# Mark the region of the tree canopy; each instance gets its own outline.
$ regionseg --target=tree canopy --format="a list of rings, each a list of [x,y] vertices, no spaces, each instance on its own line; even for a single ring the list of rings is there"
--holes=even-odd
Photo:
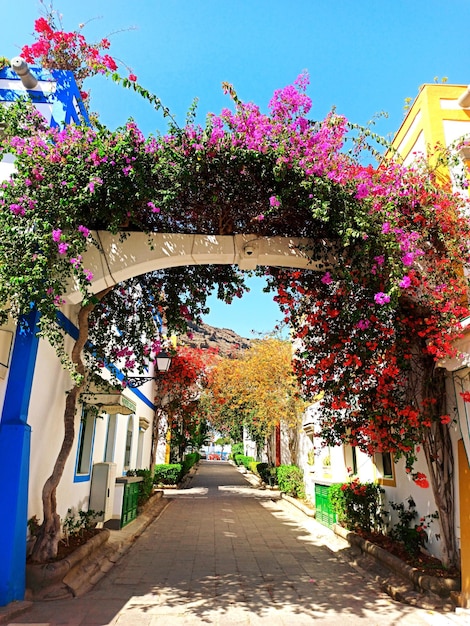
[[[252,347],[231,358],[217,360],[208,373],[208,383],[203,404],[207,413],[207,418],[217,431],[229,434],[234,441],[242,441],[242,430],[244,425],[256,441],[263,441],[281,421],[290,427],[298,427],[305,406],[299,395],[299,389],[292,365],[292,345],[290,341],[270,338],[254,341]]]

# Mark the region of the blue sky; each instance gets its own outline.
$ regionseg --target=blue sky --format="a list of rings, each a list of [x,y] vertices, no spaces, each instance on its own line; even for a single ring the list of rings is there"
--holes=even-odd
[[[264,110],[274,90],[291,83],[302,70],[308,70],[311,82],[309,92],[313,100],[312,119],[322,119],[333,106],[351,121],[364,125],[382,110],[389,115],[378,119],[375,129],[381,135],[391,138],[403,121],[405,97],[416,97],[420,85],[447,77],[449,83],[466,84],[470,82],[468,59],[468,25],[470,21],[470,2],[466,0],[439,1],[435,0],[330,0],[171,0],[83,0],[76,2],[55,0],[54,8],[63,14],[64,29],[73,30],[85,21],[84,34],[91,42],[109,34],[112,43],[110,53],[133,69],[140,84],[159,96],[183,124],[189,105],[198,97],[198,118],[203,121],[207,112],[218,112],[230,103],[220,88],[223,81],[233,83],[241,99],[256,102]],[[233,329],[242,336],[270,332],[281,316],[271,296],[261,293],[262,281],[254,279],[250,294],[230,306],[211,301],[211,314],[205,319],[209,324]],[[92,109],[98,111],[103,122],[114,129],[132,116],[145,134],[165,130],[165,121],[145,102],[102,79],[93,79],[85,86],[91,91]],[[12,57],[18,54],[22,44],[31,43],[34,21],[41,13],[41,4],[36,0],[0,0],[1,20],[0,56]]]

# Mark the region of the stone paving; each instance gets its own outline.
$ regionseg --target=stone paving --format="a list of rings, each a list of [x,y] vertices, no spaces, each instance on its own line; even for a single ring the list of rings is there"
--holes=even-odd
[[[452,617],[397,603],[377,589],[371,580],[350,567],[340,556],[346,545],[332,533],[312,520],[305,522],[272,492],[255,488],[228,462],[202,462],[187,489],[164,492],[170,503],[156,520],[151,523],[131,548],[93,589],[83,597],[49,602],[36,602],[29,611],[9,623],[60,626],[182,626],[202,624],[249,626],[267,625],[271,626],[338,625],[416,626],[425,625],[437,626],[453,624]]]

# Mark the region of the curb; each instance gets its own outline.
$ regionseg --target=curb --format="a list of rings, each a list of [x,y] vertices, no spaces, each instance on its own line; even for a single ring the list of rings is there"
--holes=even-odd
[[[281,499],[285,500],[295,507],[301,511],[307,516],[313,519],[317,518],[316,517],[316,513],[314,509],[310,508],[295,498],[284,493],[285,492],[281,492]]]

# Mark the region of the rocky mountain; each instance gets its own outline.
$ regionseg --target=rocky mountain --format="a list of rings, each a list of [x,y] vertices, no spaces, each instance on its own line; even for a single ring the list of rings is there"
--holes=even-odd
[[[185,345],[196,348],[213,348],[218,349],[219,355],[228,356],[241,349],[245,349],[249,348],[251,344],[251,340],[240,336],[230,329],[220,328],[213,327],[205,323],[197,324],[188,323],[188,335],[184,336],[178,336],[178,345]]]

